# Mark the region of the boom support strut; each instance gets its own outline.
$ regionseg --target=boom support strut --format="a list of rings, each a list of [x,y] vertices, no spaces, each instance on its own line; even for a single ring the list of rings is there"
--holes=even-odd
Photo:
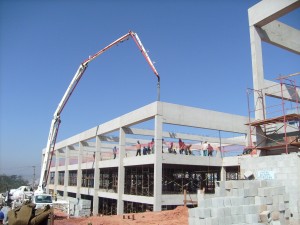
[[[131,37],[134,41],[144,57],[157,78],[157,101],[160,101],[160,77],[154,65],[141,42],[137,34],[131,31],[128,32],[128,33],[113,42],[107,46],[85,60],[81,63],[72,80],[60,102],[53,116],[51,123],[48,139],[42,166],[41,171],[41,177],[39,183],[38,188],[36,192],[41,193],[45,192],[44,188],[47,182],[49,174],[51,163],[52,157],[54,152],[56,140],[61,120],[60,119],[60,115],[69,99],[76,87],[84,73],[89,63],[95,59],[106,51],[114,46],[127,40]]]

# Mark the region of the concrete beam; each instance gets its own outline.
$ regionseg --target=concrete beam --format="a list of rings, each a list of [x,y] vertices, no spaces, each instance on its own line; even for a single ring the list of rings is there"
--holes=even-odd
[[[277,1],[271,0],[263,0],[258,3],[252,7],[248,9],[249,22],[249,26],[252,26],[261,27],[273,21],[294,10],[300,7],[300,0],[275,0]]]
[[[243,124],[248,123],[248,117],[225,113],[214,111],[185,106],[168,103],[163,103],[163,119],[164,123],[169,124],[179,125],[186,126],[216,130],[246,134],[248,127]]]
[[[273,21],[259,29],[258,30],[262,41],[266,42],[294,53],[299,54],[300,54],[300,30],[296,29],[278,21]]]
[[[282,88],[283,91],[281,91],[281,84],[279,83],[268,80],[264,80],[264,83],[265,95],[272,97],[281,99],[282,98],[288,101],[295,102],[299,102],[300,98],[300,89],[296,87],[296,88],[293,87],[285,83],[282,83],[283,87]]]
[[[98,135],[104,136],[106,134],[115,131],[121,127],[124,127],[126,134],[137,132],[140,132],[140,135],[154,136],[154,131],[145,130],[143,131],[137,129],[127,128],[131,126],[144,121],[151,120],[157,112],[158,105],[162,105],[163,110],[162,114],[164,123],[209,129],[246,134],[247,132],[247,126],[243,126],[248,122],[248,117],[208,110],[162,102],[155,102],[112,120],[83,132],[55,144],[56,149],[60,149],[66,146],[71,146],[81,141],[83,145],[89,146],[87,141],[94,138]],[[186,135],[179,135],[177,136],[172,133],[164,132],[163,136],[173,138],[178,138],[180,137],[189,140],[194,140],[194,137]],[[204,140],[215,142],[207,137]],[[117,138],[111,138],[113,141],[118,142]],[[109,138],[106,137],[107,141]],[[200,136],[199,138],[203,140]]]

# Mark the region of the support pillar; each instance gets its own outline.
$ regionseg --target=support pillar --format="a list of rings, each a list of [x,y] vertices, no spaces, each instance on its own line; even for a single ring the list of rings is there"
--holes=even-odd
[[[59,176],[58,168],[59,166],[59,162],[60,154],[58,150],[56,150],[55,153],[55,168],[54,183],[54,188],[53,192],[56,193],[57,191],[58,182]]]
[[[99,180],[100,176],[99,163],[100,159],[101,145],[101,141],[100,136],[96,136],[96,144],[95,161],[94,178],[94,188],[93,205],[93,215],[97,215],[99,212],[98,213],[99,199],[98,195],[99,187]]]
[[[155,117],[155,133],[154,131],[155,139],[155,152],[154,173],[154,200],[153,211],[161,211],[162,193],[162,129],[163,131],[162,122],[162,117],[160,112],[161,110],[161,104],[157,104],[157,114]]]
[[[222,166],[221,168],[220,179],[222,181],[226,181],[226,171],[225,167]]]
[[[78,159],[78,164],[77,181],[77,185],[76,198],[80,199],[81,197],[80,191],[81,187],[82,177],[82,163],[83,153],[83,149],[84,147],[82,142],[79,142],[79,146]]]
[[[65,200],[68,196],[68,189],[69,183],[68,185],[69,177],[69,170],[68,168],[70,160],[69,161],[70,155],[70,151],[69,146],[66,146],[65,151],[65,166],[64,183],[64,194],[63,196]]]
[[[256,106],[255,113],[255,119],[259,119],[260,120],[264,119],[265,111],[264,113],[264,108],[265,96],[263,92],[261,96],[260,96],[258,92],[256,91],[263,90],[264,86],[264,81],[263,60],[262,52],[261,39],[258,31],[255,26],[251,26],[250,29],[251,54],[252,60],[253,82],[253,86],[255,91],[254,92],[254,105]]]
[[[118,168],[118,190],[117,209],[117,213],[118,215],[123,214],[124,210],[124,203],[122,199],[122,197],[124,193],[125,173],[125,169],[123,165],[123,161],[125,157],[126,135],[124,130],[125,129],[121,127],[119,130],[119,149]]]

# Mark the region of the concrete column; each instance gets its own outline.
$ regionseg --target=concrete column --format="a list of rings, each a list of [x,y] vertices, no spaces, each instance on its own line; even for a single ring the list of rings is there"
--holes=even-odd
[[[78,159],[78,166],[77,181],[77,185],[76,198],[81,198],[80,190],[81,186],[82,176],[82,165],[83,149],[84,147],[82,142],[79,142],[79,146]]]
[[[225,167],[222,166],[221,168],[221,172],[220,176],[221,174],[220,180],[222,181],[226,181],[226,171]]]
[[[69,161],[70,155],[70,150],[68,146],[66,146],[65,149],[65,168],[64,183],[64,196],[62,197],[67,198],[68,196],[68,189],[69,183],[68,185],[69,175],[69,170],[68,168],[70,160]]]
[[[122,198],[122,197],[124,193],[125,172],[125,169],[123,165],[123,161],[125,157],[126,134],[123,128],[120,128],[119,131],[119,149],[118,168],[118,190],[117,209],[117,213],[118,215],[123,214],[124,210],[124,204]]]
[[[94,178],[94,188],[93,205],[93,215],[97,215],[98,213],[99,199],[98,195],[99,187],[99,180],[100,176],[99,163],[100,159],[101,145],[101,141],[100,136],[96,136],[96,144],[95,161]]]
[[[55,194],[57,191],[58,181],[59,175],[58,171],[59,163],[60,154],[58,150],[56,150],[55,153],[55,169],[54,184],[54,190],[53,190]]]
[[[158,114],[155,117],[155,130],[154,134],[155,142],[155,153],[154,172],[154,200],[153,211],[161,211],[162,193],[162,116]],[[158,106],[158,110],[159,112],[160,103]]]
[[[255,26],[250,26],[250,36],[251,50],[252,64],[253,82],[253,86],[255,90],[262,90],[264,87],[264,81],[263,60],[262,52],[261,39],[258,31]],[[263,105],[265,101],[264,93],[263,91],[261,96],[256,92],[254,92],[254,104],[256,107],[255,115],[255,119],[264,119],[265,112],[263,111],[264,105]],[[259,110],[256,109],[261,109]]]

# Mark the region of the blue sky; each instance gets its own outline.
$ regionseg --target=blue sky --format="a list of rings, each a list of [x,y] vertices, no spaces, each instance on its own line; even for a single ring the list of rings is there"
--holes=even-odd
[[[207,1],[186,0],[148,1],[128,0],[98,1],[94,0],[76,1],[41,1],[1,0],[0,5],[0,155],[0,174],[25,174],[29,176],[33,173],[32,166],[37,166],[38,171],[41,161],[41,151],[46,145],[51,119],[56,108],[71,80],[81,62],[130,30],[138,34],[161,77],[161,101],[242,115],[246,116],[248,111],[246,89],[252,86],[251,58],[247,9],[258,2],[257,0],[243,1]],[[62,120],[58,140],[64,139],[152,102],[156,100],[156,78],[131,39],[104,53],[91,63],[67,105],[61,116]],[[299,56],[274,47],[264,43],[265,78],[273,80],[281,74],[290,74],[299,71]],[[298,10],[280,20],[300,29],[300,12]]]

